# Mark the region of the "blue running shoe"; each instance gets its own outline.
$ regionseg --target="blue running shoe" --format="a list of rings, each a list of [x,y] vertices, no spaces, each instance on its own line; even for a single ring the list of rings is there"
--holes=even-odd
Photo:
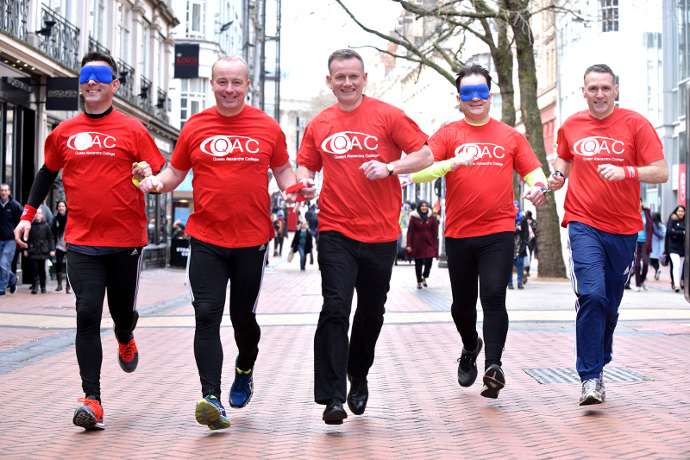
[[[225,409],[215,395],[209,395],[197,403],[195,414],[197,422],[203,425],[207,425],[212,430],[218,430],[228,428],[231,424],[226,415]]]
[[[245,407],[248,404],[252,397],[253,391],[253,370],[243,371],[236,367],[235,374],[235,379],[230,392],[230,406],[237,409]]]

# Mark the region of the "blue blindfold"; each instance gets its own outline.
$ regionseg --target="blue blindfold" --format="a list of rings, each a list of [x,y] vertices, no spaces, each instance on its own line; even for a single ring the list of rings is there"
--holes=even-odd
[[[80,78],[79,83],[84,84],[93,79],[95,82],[107,84],[112,82],[115,78],[111,69],[107,66],[93,65],[95,66],[86,66],[82,67],[80,74]]]
[[[487,84],[481,84],[479,85],[468,85],[460,87],[460,99],[464,102],[470,101],[475,98],[484,100],[488,100],[490,95],[490,91]]]

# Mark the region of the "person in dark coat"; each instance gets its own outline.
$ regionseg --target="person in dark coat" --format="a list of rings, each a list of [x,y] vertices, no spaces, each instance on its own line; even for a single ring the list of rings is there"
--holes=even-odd
[[[527,255],[527,245],[529,238],[529,225],[527,219],[521,210],[518,201],[514,201],[514,205],[517,211],[515,231],[515,252],[513,264],[517,270],[517,285],[518,289],[524,289],[524,285],[523,281],[524,275],[524,259]],[[508,285],[508,289],[514,289],[512,270],[511,272],[511,277]]]
[[[275,232],[274,249],[274,257],[282,256],[282,251],[284,239],[286,235],[286,227],[284,217],[284,212],[279,209],[277,217],[273,224]]]
[[[685,262],[684,258],[685,250],[685,242],[686,218],[685,207],[681,205],[676,207],[669,217],[666,236],[666,250],[671,261],[671,271],[672,285],[675,292],[679,292],[684,286],[684,280]]]
[[[416,209],[410,213],[410,218],[407,231],[407,251],[411,257],[415,258],[415,269],[417,281],[417,288],[427,287],[426,281],[430,274],[433,258],[438,257],[438,222],[435,216],[430,212],[428,202],[421,200],[417,203]]]
[[[636,247],[635,265],[634,269],[635,281],[634,291],[639,292],[641,288],[647,290],[646,280],[649,264],[649,255],[652,251],[652,241],[655,229],[651,212],[649,208],[643,207],[643,202],[640,197],[640,205],[639,209],[645,229],[639,232]]]
[[[66,262],[67,245],[64,239],[65,230],[67,222],[67,217],[68,213],[65,201],[61,200],[57,202],[56,213],[50,228],[55,243],[56,263],[56,270],[57,284],[56,291],[62,291],[63,271],[63,260]],[[71,291],[69,279],[65,277],[66,285],[66,293],[70,295]]]
[[[46,293],[46,280],[45,261],[50,257],[55,256],[55,245],[53,236],[40,208],[36,212],[36,214],[30,230],[28,241],[28,247],[25,251],[24,255],[32,261],[34,276],[34,283],[32,287],[32,294],[37,294],[40,282],[41,293]]]
[[[300,267],[301,271],[305,271],[306,267],[306,257],[309,253],[313,258],[312,249],[312,234],[308,226],[308,222],[304,219],[300,224],[300,228],[296,231],[291,244],[292,251],[300,253]]]

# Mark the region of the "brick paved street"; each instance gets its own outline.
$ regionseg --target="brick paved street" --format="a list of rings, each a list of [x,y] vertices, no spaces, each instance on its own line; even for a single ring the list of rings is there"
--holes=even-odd
[[[258,310],[263,333],[255,372],[255,395],[248,406],[238,411],[228,407],[227,397],[236,349],[227,313],[221,331],[225,352],[222,398],[233,426],[217,433],[195,423],[194,407],[201,394],[192,348],[194,321],[182,270],[149,270],[142,273],[138,307],[142,316],[135,334],[140,353],[140,365],[134,374],[123,374],[116,361],[117,348],[107,312],[103,324],[104,359],[102,381],[106,431],[90,433],[72,425],[72,415],[82,394],[73,343],[75,326],[72,296],[54,292],[32,295],[25,285],[15,294],[0,298],[0,457],[15,459],[297,458],[312,459],[556,458],[561,459],[618,458],[690,459],[690,306],[669,287],[667,273],[646,292],[625,292],[607,387],[607,400],[603,405],[581,408],[577,403],[580,391],[574,372],[574,295],[568,281],[531,278],[524,290],[507,291],[511,324],[503,360],[507,384],[496,401],[480,397],[481,378],[470,388],[460,388],[455,375],[462,345],[450,317],[450,292],[446,270],[433,267],[428,289],[416,290],[413,266],[399,265],[394,270],[386,317],[369,379],[370,399],[364,416],[349,415],[342,426],[327,426],[320,420],[323,407],[313,403],[313,335],[321,303],[319,274],[315,264],[302,273],[296,260],[289,264],[274,258],[266,274]]]

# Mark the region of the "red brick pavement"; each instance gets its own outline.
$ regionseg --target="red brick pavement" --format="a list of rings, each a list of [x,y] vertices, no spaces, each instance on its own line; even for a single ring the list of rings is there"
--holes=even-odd
[[[0,455],[4,458],[31,459],[125,458],[138,459],[175,458],[343,458],[366,459],[527,458],[627,458],[690,459],[690,391],[689,373],[690,335],[651,332],[617,335],[613,366],[625,367],[653,380],[607,384],[607,403],[587,408],[578,407],[579,384],[540,384],[522,370],[526,368],[571,368],[575,359],[573,331],[557,332],[546,323],[525,328],[512,323],[504,356],[507,385],[496,401],[480,397],[480,382],[467,389],[458,386],[455,373],[461,345],[448,312],[448,323],[384,324],[370,377],[370,399],[364,416],[350,415],[342,426],[326,426],[321,420],[322,408],[313,403],[313,324],[262,327],[261,350],[255,368],[255,394],[249,406],[238,411],[227,407],[232,427],[216,433],[194,422],[194,407],[201,393],[192,350],[193,327],[141,327],[135,332],[141,356],[138,371],[126,375],[117,366],[115,342],[111,334],[104,337],[105,355],[102,376],[106,431],[86,432],[70,423],[81,393],[74,348],[42,359],[0,376]],[[295,261],[266,274],[258,311],[263,312],[315,313],[320,309],[320,279],[314,265],[301,274]],[[143,272],[139,307],[184,295],[183,273],[169,269]],[[397,267],[394,273],[387,311],[432,311],[415,295],[412,268]],[[57,331],[1,327],[3,350]],[[221,329],[226,358],[223,401],[227,405],[227,391],[232,379],[232,361],[236,351],[230,327]],[[50,296],[21,296],[8,297],[22,303],[24,312],[45,314]],[[447,273],[434,267],[430,287],[447,287]],[[192,315],[191,305],[184,305],[164,315]],[[18,310],[18,306],[0,305],[1,312]],[[528,287],[538,286],[538,279],[532,278]],[[564,292],[571,293],[569,283],[563,283]],[[54,310],[51,315],[74,314]],[[31,303],[41,298],[43,308]]]

